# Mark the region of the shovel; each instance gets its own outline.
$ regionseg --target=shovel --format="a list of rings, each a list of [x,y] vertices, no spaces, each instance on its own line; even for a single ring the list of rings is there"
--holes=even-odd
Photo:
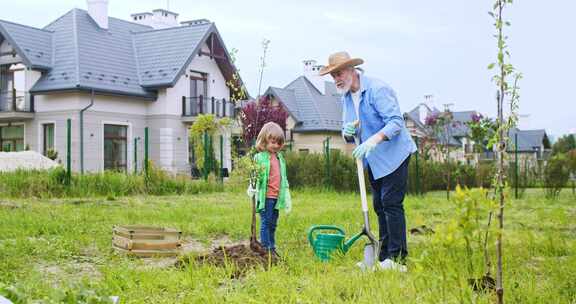
[[[376,238],[372,233],[370,228],[367,199],[364,172],[364,168],[362,159],[356,159],[358,179],[361,197],[362,210],[364,221],[364,225],[362,233],[367,236],[368,242],[364,248],[364,258],[363,262],[364,266],[369,269],[373,267],[379,254],[380,247],[379,242]]]
[[[368,243],[364,246],[364,252],[363,269],[371,269],[374,265],[379,255],[380,247],[379,242],[373,234],[370,229],[367,198],[366,192],[364,170],[363,159],[356,159],[357,172],[361,198],[361,202],[364,224],[361,234],[366,235],[368,239]],[[358,137],[347,136],[344,138],[346,143],[356,143],[357,146],[360,141]],[[357,119],[354,123],[356,128],[360,128],[360,124]]]
[[[265,253],[266,251],[261,243],[257,240],[256,231],[256,195],[255,195],[251,197],[252,203],[252,218],[251,229],[250,246],[251,250],[255,252],[261,253]]]

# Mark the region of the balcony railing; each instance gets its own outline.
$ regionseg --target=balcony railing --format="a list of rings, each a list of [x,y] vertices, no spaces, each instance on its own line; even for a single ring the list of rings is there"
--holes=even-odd
[[[225,99],[219,99],[212,97],[206,99],[203,95],[195,97],[182,97],[182,117],[193,117],[197,116],[201,114],[213,114],[217,117],[234,117],[236,113],[235,108],[235,104]]]
[[[34,112],[34,96],[22,91],[11,90],[13,91],[0,91],[0,112]]]

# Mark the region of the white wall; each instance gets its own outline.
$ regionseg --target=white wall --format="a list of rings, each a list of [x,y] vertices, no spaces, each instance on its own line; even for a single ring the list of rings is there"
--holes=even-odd
[[[223,98],[229,99],[229,89],[226,85],[226,81],[219,68],[215,60],[207,56],[200,56],[196,55],[186,69],[184,74],[179,78],[174,86],[170,88],[160,90],[157,101],[149,104],[147,111],[148,115],[182,115],[182,97],[190,97],[190,81],[188,77],[190,74],[190,70],[202,72],[208,74],[208,97]],[[204,43],[203,49],[208,52],[208,47]]]
[[[226,85],[226,81],[215,60],[205,55],[200,56],[196,55],[186,69],[184,74],[178,79],[174,87],[160,90],[157,101],[149,104],[147,112],[150,126],[153,126],[151,136],[154,144],[151,148],[154,159],[158,159],[158,165],[167,170],[175,172],[189,172],[188,159],[188,125],[181,122],[182,106],[182,97],[190,97],[190,81],[188,77],[193,73],[189,71],[207,73],[208,97],[212,97],[229,100],[229,90]],[[224,137],[225,153],[224,166],[231,169],[230,143],[231,143],[229,131]],[[202,47],[204,51],[208,53],[208,47],[205,43]],[[215,151],[219,156],[219,139]]]
[[[133,141],[135,137],[139,137],[138,148],[138,169],[142,169],[144,154],[144,128],[147,123],[145,114],[147,106],[150,102],[142,99],[104,95],[94,95],[94,105],[84,113],[84,171],[103,171],[103,124],[110,123],[128,126],[127,146],[128,150],[127,161],[129,172],[133,171],[134,145]],[[30,123],[31,127],[25,131],[30,136],[26,140],[32,150],[42,152],[42,123],[55,123],[55,148],[58,153],[60,162],[65,166],[67,149],[66,145],[67,119],[72,119],[72,140],[71,145],[72,167],[73,171],[79,171],[81,167],[80,160],[80,127],[79,114],[81,109],[89,105],[91,96],[87,93],[59,93],[61,94],[39,95],[35,96],[36,112],[34,120]]]

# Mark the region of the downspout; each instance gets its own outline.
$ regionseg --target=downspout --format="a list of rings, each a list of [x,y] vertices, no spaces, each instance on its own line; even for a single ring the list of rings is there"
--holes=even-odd
[[[88,109],[93,106],[94,102],[94,91],[92,88],[91,93],[90,100],[90,104],[84,108],[80,110],[80,170],[81,174],[85,173],[84,172],[84,135],[83,137],[84,131],[84,122],[83,120],[84,116],[84,112]]]

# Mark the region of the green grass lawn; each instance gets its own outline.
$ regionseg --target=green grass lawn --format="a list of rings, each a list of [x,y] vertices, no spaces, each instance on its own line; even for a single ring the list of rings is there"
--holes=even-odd
[[[114,224],[142,224],[174,227],[182,230],[186,239],[193,239],[208,246],[215,240],[241,241],[249,238],[250,220],[249,199],[242,193],[219,193],[184,196],[104,198],[27,200],[1,199],[0,208],[0,289],[18,295],[23,303],[39,300],[43,303],[76,302],[80,297],[118,295],[123,303],[389,303],[489,303],[493,301],[492,294],[474,293],[466,281],[471,275],[465,259],[466,253],[462,240],[447,238],[449,224],[457,215],[457,208],[440,192],[421,197],[408,197],[405,203],[409,228],[424,224],[436,231],[433,235],[408,236],[410,256],[408,274],[386,272],[362,273],[353,266],[363,256],[360,242],[345,256],[326,263],[317,262],[306,239],[306,231],[312,224],[338,224],[351,234],[361,230],[360,200],[356,195],[311,191],[293,192],[293,212],[288,215],[281,213],[277,235],[278,250],[286,260],[270,270],[254,269],[241,279],[230,279],[230,269],[193,265],[182,271],[169,266],[171,260],[130,258],[115,254],[111,248],[111,231]],[[506,227],[504,235],[505,296],[508,303],[576,303],[576,198],[565,189],[557,201],[546,200],[541,190],[530,190],[524,199],[510,202],[506,210]],[[477,251],[473,255],[473,277],[482,275],[483,255]],[[372,227],[377,227],[373,213]],[[491,242],[490,249],[494,258],[494,247]]]

